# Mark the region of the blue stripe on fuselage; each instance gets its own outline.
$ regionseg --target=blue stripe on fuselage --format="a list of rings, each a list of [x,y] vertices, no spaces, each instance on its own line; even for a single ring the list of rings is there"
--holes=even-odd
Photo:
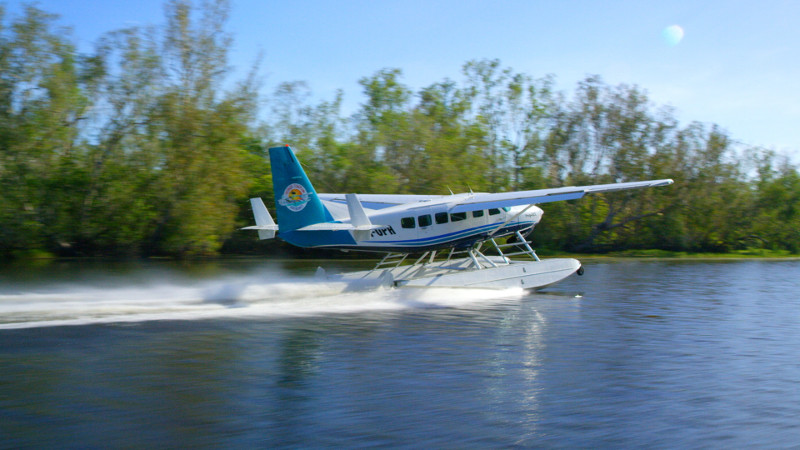
[[[356,242],[349,231],[336,231],[323,230],[319,231],[299,231],[279,232],[278,237],[295,246],[308,248],[311,247],[351,247],[356,245]]]
[[[380,244],[405,244],[412,245],[416,243],[426,244],[427,243],[433,243],[439,241],[445,241],[454,238],[462,237],[474,234],[479,234],[490,230],[496,228],[497,224],[490,224],[457,231],[449,233],[413,239],[399,240],[393,240],[379,241]]]
[[[451,239],[455,239],[468,236],[473,234],[478,235],[492,231],[497,228],[497,223],[479,226],[444,234],[425,237],[421,238],[402,240],[393,240],[377,241],[377,243],[384,244],[397,244],[404,245],[425,244],[445,242]],[[516,229],[526,228],[535,224],[529,220],[528,222],[519,222],[507,225],[495,235],[499,235],[514,231]]]

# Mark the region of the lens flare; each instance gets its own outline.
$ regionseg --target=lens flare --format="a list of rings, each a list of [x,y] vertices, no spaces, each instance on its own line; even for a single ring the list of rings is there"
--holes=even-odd
[[[684,36],[684,31],[682,27],[678,25],[672,25],[665,28],[662,32],[662,36],[666,43],[670,46],[675,46],[679,44],[682,40]]]

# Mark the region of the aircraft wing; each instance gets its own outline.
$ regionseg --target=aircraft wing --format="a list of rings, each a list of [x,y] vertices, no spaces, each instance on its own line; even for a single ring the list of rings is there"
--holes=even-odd
[[[476,193],[459,201],[450,209],[451,213],[465,212],[482,209],[508,207],[522,205],[536,204],[567,200],[579,199],[585,195],[589,194],[650,187],[665,186],[674,183],[671,179],[654,180],[571,187],[566,187],[503,193]]]

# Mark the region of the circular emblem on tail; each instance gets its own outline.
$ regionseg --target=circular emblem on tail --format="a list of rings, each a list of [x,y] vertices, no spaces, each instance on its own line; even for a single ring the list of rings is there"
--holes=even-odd
[[[282,198],[279,200],[279,204],[286,207],[293,212],[298,212],[302,210],[309,201],[309,196],[305,188],[300,184],[294,183],[287,186],[284,191]]]

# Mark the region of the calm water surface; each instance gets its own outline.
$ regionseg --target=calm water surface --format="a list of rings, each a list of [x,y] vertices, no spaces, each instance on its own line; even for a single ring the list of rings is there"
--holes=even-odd
[[[154,263],[137,265],[78,263],[0,270],[0,447],[325,447],[401,446],[416,447],[796,447],[800,445],[800,261],[695,262],[626,260],[586,262],[586,276],[573,277],[543,293],[465,290],[341,292],[341,287],[312,281],[314,263],[236,261],[183,267]]]

